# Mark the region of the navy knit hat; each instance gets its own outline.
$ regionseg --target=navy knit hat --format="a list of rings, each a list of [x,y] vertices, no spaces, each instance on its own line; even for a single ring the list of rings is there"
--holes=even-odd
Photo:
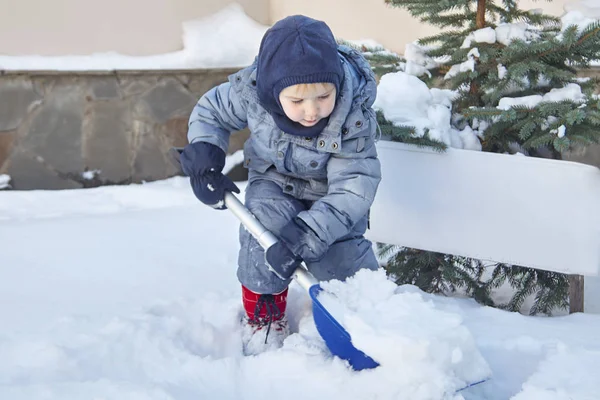
[[[286,87],[298,84],[311,83],[331,83],[335,86],[338,96],[344,72],[337,50],[337,44],[331,31],[325,23],[302,15],[294,15],[279,21],[266,32],[262,40],[258,56],[257,73],[257,88],[258,96],[262,106],[270,112],[279,128],[287,133],[303,136],[317,136],[327,124],[328,119],[323,119],[313,127],[305,127],[300,124],[290,120],[286,117],[279,100],[279,94]]]

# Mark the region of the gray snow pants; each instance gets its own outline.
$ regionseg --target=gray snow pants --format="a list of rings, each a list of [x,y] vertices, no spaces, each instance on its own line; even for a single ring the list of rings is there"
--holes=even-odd
[[[353,275],[360,269],[367,269],[374,270],[378,269],[378,264],[370,241],[364,238],[364,234],[367,228],[368,218],[366,215],[356,224],[350,232],[333,243],[324,257],[317,262],[306,263],[308,270],[320,281],[326,281],[332,279],[344,280]],[[246,189],[245,198],[245,205],[265,227],[277,237],[281,228],[300,212],[309,208],[313,202],[306,200],[301,200],[284,193],[281,187],[272,181],[261,179],[251,181]],[[237,275],[240,283],[252,291],[263,294],[278,293],[284,290],[290,284],[289,280],[284,281],[268,270],[265,261],[263,249],[260,245],[244,227],[240,225],[240,248]]]

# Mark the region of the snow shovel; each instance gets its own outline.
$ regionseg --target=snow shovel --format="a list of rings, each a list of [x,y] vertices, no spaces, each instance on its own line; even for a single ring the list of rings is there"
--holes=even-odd
[[[303,262],[294,272],[292,277],[301,287],[305,289],[312,300],[313,306],[313,318],[318,331],[332,354],[347,361],[354,370],[370,369],[379,366],[377,362],[355,347],[352,343],[351,336],[327,310],[318,299],[318,294],[322,289],[314,276],[307,269]],[[265,250],[278,241],[274,234],[267,230],[233,193],[227,192],[224,197],[225,206],[236,216],[245,227],[256,239]],[[179,158],[182,148],[171,148],[169,157],[179,165]]]

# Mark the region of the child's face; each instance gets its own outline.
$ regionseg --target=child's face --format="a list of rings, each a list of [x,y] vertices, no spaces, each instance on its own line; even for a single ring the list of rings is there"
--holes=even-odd
[[[332,112],[335,106],[336,90],[334,85],[330,83],[317,83],[313,84],[302,84],[287,87],[280,92],[279,99],[286,116],[291,120],[307,127],[315,126],[321,119],[328,117]]]

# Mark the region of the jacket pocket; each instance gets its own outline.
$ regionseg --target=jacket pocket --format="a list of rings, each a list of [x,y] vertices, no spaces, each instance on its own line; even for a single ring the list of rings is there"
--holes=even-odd
[[[327,164],[331,156],[331,153],[318,151],[314,149],[307,148],[297,144],[290,144],[291,148],[291,152],[290,156],[292,171],[294,173],[303,175],[304,178],[321,179],[326,178],[327,174]]]
[[[263,173],[273,165],[272,163],[259,157],[254,150],[252,140],[248,140],[244,145],[244,167],[251,170],[254,170],[260,173]]]

